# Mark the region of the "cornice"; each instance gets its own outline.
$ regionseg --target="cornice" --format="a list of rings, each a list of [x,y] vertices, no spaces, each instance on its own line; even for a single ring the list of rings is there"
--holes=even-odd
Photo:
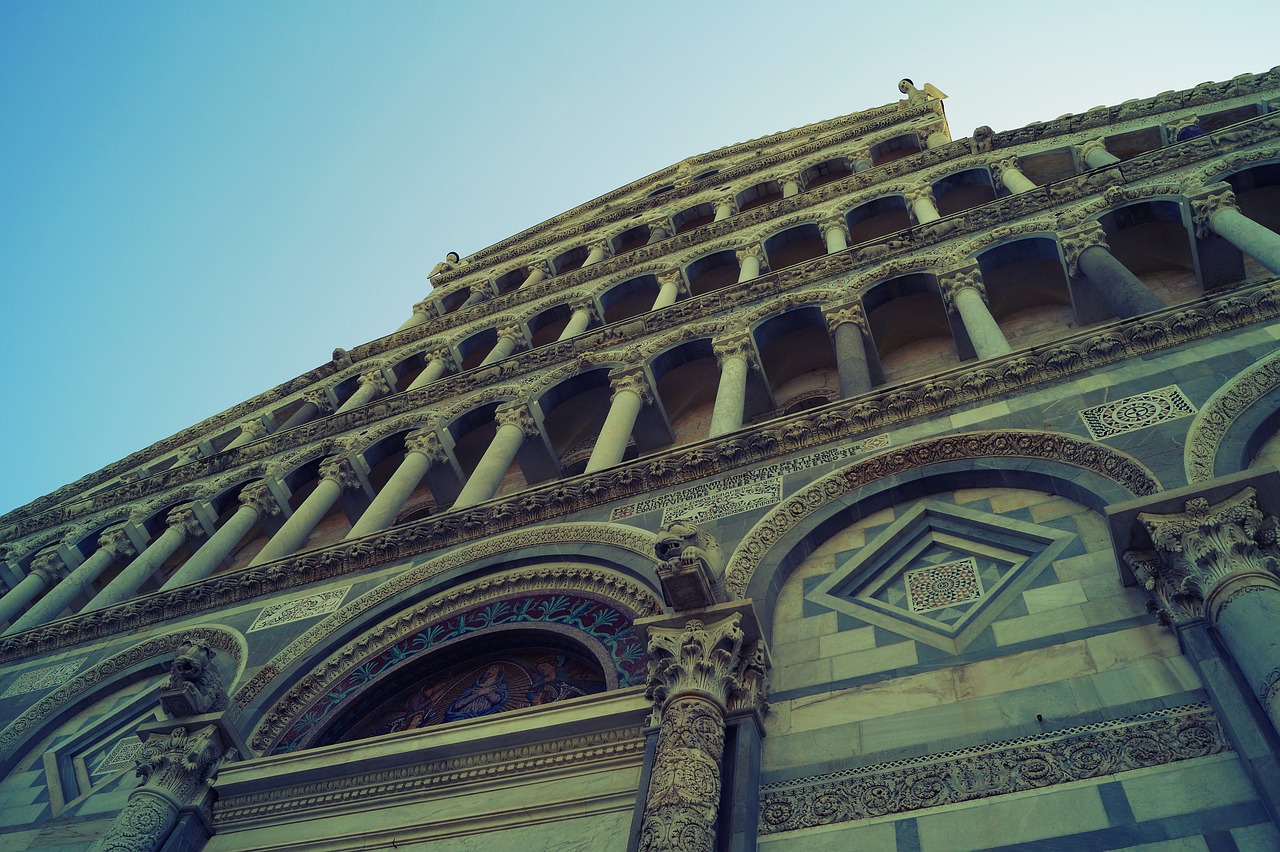
[[[546,483],[472,507],[450,511],[359,538],[211,578],[187,587],[152,594],[0,638],[0,662],[7,662],[187,616],[334,577],[363,572],[399,560],[573,514],[617,500],[720,474],[836,441],[851,440],[1053,382],[1126,360],[1280,317],[1280,280],[1274,279],[1140,317],[1091,328],[1048,345],[1034,347],[776,419],[714,439],[681,446],[600,472]]]

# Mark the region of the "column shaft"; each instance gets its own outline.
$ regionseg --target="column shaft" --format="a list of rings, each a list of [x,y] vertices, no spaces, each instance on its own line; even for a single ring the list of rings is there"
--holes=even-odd
[[[789,198],[799,194],[799,184],[797,179],[793,177],[784,180],[781,186],[783,198]]]
[[[61,612],[71,605],[77,596],[104,572],[115,561],[115,555],[110,549],[99,547],[89,558],[82,563],[15,621],[6,633],[13,633],[55,620]]]
[[[733,213],[733,208],[732,203],[728,200],[720,200],[715,203],[713,222],[722,221],[731,217]]]
[[[1165,308],[1165,303],[1103,246],[1095,245],[1083,250],[1079,256],[1078,265],[1082,274],[1096,285],[1098,291],[1118,317],[1126,318]]]
[[[342,413],[368,403],[378,394],[381,389],[378,382],[361,381],[355,392],[337,409],[335,413]]]
[[[45,577],[40,574],[32,572],[27,574],[17,585],[0,599],[0,623],[13,622],[16,616],[21,612],[46,588],[47,584]],[[15,631],[11,629],[5,633]]]
[[[598,243],[592,246],[589,253],[582,266],[588,266],[603,260],[607,255],[607,249],[604,243]]]
[[[1275,673],[1280,662],[1280,634],[1273,628],[1280,623],[1280,592],[1271,580],[1269,585],[1240,585],[1228,604],[1219,611],[1215,624],[1232,656],[1256,695],[1263,701],[1264,708],[1276,729],[1280,731],[1280,694],[1272,687],[1276,679]],[[1238,594],[1246,589],[1250,594]]]
[[[1000,168],[1000,180],[1011,194],[1020,194],[1036,189],[1037,185],[1023,174],[1019,169],[1012,165],[1005,165]]]
[[[1211,229],[1237,248],[1252,257],[1274,274],[1280,274],[1280,235],[1249,218],[1234,208],[1224,207],[1211,214],[1209,221]]]
[[[591,311],[587,308],[578,308],[573,311],[568,322],[558,337],[558,341],[566,340],[584,332],[587,328],[591,319]]]
[[[920,193],[911,202],[911,207],[918,224],[925,224],[939,219],[940,215],[931,193]]]
[[[514,352],[516,345],[516,341],[514,337],[500,334],[494,346],[481,362],[479,366],[485,366],[508,357]]]
[[[834,328],[833,339],[836,356],[841,398],[848,398],[871,390],[872,384],[863,332],[855,322],[841,322]]]
[[[82,612],[92,612],[119,603],[131,597],[150,575],[181,547],[186,539],[186,534],[180,526],[170,526],[135,558],[88,603]]]
[[[437,357],[430,360],[419,374],[410,384],[405,391],[416,390],[440,379],[444,374],[446,370],[446,365],[443,359]]]
[[[282,431],[312,421],[320,412],[320,407],[313,402],[308,401],[303,403],[288,419],[281,424],[277,431]]]
[[[347,539],[355,538],[384,529],[393,523],[397,515],[432,466],[432,459],[420,452],[411,451],[407,453],[399,466],[347,535]]]
[[[983,359],[994,357],[1010,352],[1011,348],[1009,344],[979,293],[971,287],[963,287],[956,290],[954,298],[955,306],[978,358]]]
[[[619,390],[613,396],[609,410],[584,472],[590,473],[615,465],[621,462],[637,418],[643,406],[643,401],[639,395],[629,390]]]
[[[1086,148],[1084,157],[1086,164],[1093,169],[1099,168],[1120,162],[1120,159],[1108,151],[1102,144]]]
[[[740,270],[738,280],[739,283],[754,279],[760,275],[760,270],[761,266],[758,254],[753,252],[740,255]]]
[[[655,300],[651,309],[657,310],[675,303],[678,299],[680,287],[680,281],[678,277],[673,276],[662,280],[661,283],[659,293]]]
[[[259,514],[255,508],[249,505],[242,505],[161,587],[162,591],[197,582],[211,575],[260,520]]]
[[[540,264],[531,269],[528,275],[521,284],[519,289],[531,287],[538,283],[546,277],[546,273],[543,266]]]
[[[473,306],[484,300],[485,294],[483,290],[477,289],[473,289],[466,300],[462,304],[459,308],[459,310]]]
[[[826,228],[824,235],[827,253],[833,253],[842,251],[848,248],[848,243],[846,234],[844,228],[837,225]]]
[[[493,497],[525,438],[523,430],[514,424],[502,423],[498,428],[488,448],[467,481],[452,508],[457,509],[481,503]]]
[[[710,426],[709,437],[716,437],[742,428],[746,386],[749,368],[746,356],[738,354],[733,354],[722,358],[720,379],[718,386]]]
[[[283,557],[295,551],[304,541],[342,494],[342,488],[334,479],[324,478],[249,564],[251,567]]]

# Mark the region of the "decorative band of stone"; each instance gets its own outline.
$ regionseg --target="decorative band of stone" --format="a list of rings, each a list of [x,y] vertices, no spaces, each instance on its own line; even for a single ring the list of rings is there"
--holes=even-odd
[[[1050,733],[772,784],[761,787],[759,834],[765,835],[916,810],[1035,789],[1230,751],[1221,726],[1207,704],[1198,703]]]
[[[1227,432],[1246,409],[1280,386],[1280,352],[1263,358],[1231,379],[1205,402],[1188,430],[1184,463],[1188,482],[1202,482],[1213,478],[1215,461]]]
[[[1276,693],[1280,691],[1280,666],[1274,669],[1265,677],[1259,690],[1259,698],[1265,709],[1268,708]]]

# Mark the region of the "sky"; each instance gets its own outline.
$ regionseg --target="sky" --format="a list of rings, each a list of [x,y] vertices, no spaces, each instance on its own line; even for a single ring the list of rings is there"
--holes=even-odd
[[[87,2],[0,0],[0,364],[0,514],[328,361],[331,353],[391,333],[430,291],[427,273],[448,251],[471,252],[689,156],[770,133],[895,101],[903,76],[941,88],[955,139],[984,124],[1000,130],[1280,64],[1270,2],[1003,3],[703,2],[342,2]]]

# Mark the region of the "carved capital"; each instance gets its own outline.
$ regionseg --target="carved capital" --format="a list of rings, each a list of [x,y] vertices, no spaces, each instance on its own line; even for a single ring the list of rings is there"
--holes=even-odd
[[[825,219],[819,223],[821,231],[825,239],[828,232],[834,229],[843,234],[847,241],[849,238],[849,231],[847,223],[843,216],[836,215]]]
[[[434,463],[446,461],[446,455],[438,435],[434,429],[422,429],[410,433],[406,436],[404,444],[406,453],[415,452],[421,454]]]
[[[919,202],[924,201],[932,205],[936,204],[932,186],[930,185],[925,185],[908,188],[903,193],[904,197],[909,205],[914,205]]]
[[[1010,156],[989,165],[989,171],[993,182],[997,190],[1005,186],[1004,173],[1006,170],[1019,171],[1019,161],[1017,156]]]
[[[1200,119],[1199,115],[1190,115],[1175,119],[1166,124],[1165,127],[1170,141],[1176,141],[1178,134],[1189,127],[1198,126]]]
[[[314,405],[320,413],[324,413],[332,411],[334,407],[330,396],[324,390],[313,390],[303,395],[303,400],[307,403]]]
[[[681,627],[650,627],[648,645],[649,663],[647,697],[654,701],[655,709],[661,712],[669,702],[681,697],[697,696],[711,702],[723,713],[737,687],[742,661],[741,651],[746,637],[741,625],[742,613],[733,613],[724,619],[708,624],[699,619],[690,619]]]
[[[1190,198],[1196,237],[1203,239],[1212,233],[1211,219],[1214,214],[1223,210],[1240,210],[1234,193],[1228,184],[1223,183],[1206,189]]]
[[[1068,268],[1068,273],[1072,278],[1081,275],[1078,264],[1080,255],[1088,248],[1097,246],[1109,251],[1105,232],[1099,223],[1093,222],[1086,226],[1060,235],[1060,242],[1064,258]]]
[[[672,229],[667,219],[664,217],[649,221],[647,224],[650,232],[650,240],[662,239],[670,235]]]
[[[767,258],[762,247],[758,244],[749,246],[736,250],[735,254],[740,266],[748,258],[754,257],[759,263],[762,269],[767,265]]]
[[[674,284],[679,295],[688,295],[689,291],[688,284],[679,270],[675,269],[666,271],[658,274],[656,278],[660,286],[668,286]]]
[[[613,397],[622,392],[628,392],[634,394],[646,405],[654,403],[654,397],[643,368],[610,373],[609,379]]]
[[[191,505],[174,508],[166,517],[166,523],[169,528],[179,530],[187,540],[201,537],[205,535],[205,530]]]
[[[452,351],[446,347],[441,347],[424,352],[422,357],[424,366],[433,361],[438,361],[442,362],[444,370],[448,374],[456,369],[456,363]]]
[[[517,348],[525,345],[525,336],[523,330],[517,325],[512,324],[499,327],[496,331],[496,335],[499,340],[506,339],[513,341]]]
[[[46,550],[37,554],[30,563],[29,572],[42,578],[47,587],[54,586],[67,576],[70,569],[56,550]]]
[[[433,318],[437,315],[435,303],[430,299],[425,299],[412,305],[412,313],[416,315],[420,315],[426,318]]]
[[[573,299],[567,304],[572,312],[585,311],[592,321],[598,321],[600,317],[598,308],[592,298],[583,296]]]
[[[948,311],[956,312],[955,300],[960,290],[969,289],[975,291],[986,301],[985,287],[979,267],[975,263],[971,265],[947,272],[938,278],[939,287]]]
[[[736,204],[734,198],[731,196],[727,196],[716,199],[713,203],[713,208],[726,207],[731,211],[731,213],[736,211]]]
[[[1170,514],[1140,513],[1138,519],[1150,536],[1158,559],[1135,569],[1135,574],[1164,608],[1196,611],[1196,602],[1207,617],[1216,622],[1222,611],[1242,586],[1259,585],[1280,588],[1273,576],[1277,566],[1275,521],[1264,516],[1257,503],[1256,490],[1250,487],[1219,503],[1211,504],[1200,496],[1187,501],[1183,512]]]
[[[544,258],[531,258],[526,263],[527,274],[526,279],[536,272],[540,272],[545,276],[551,276],[551,270],[548,260]]]
[[[249,485],[242,489],[238,498],[240,504],[252,508],[257,514],[260,519],[277,515],[281,510],[278,503],[265,482],[257,482]]]
[[[713,350],[717,360],[717,364],[723,367],[724,361],[729,358],[740,358],[747,362],[748,367],[758,367],[755,350],[749,333],[742,332],[719,338],[713,341]]]
[[[344,491],[357,490],[360,486],[359,479],[347,458],[343,457],[331,457],[323,462],[319,468],[319,475],[321,480],[329,480],[335,482]]]
[[[838,326],[847,323],[852,323],[865,333],[867,329],[866,319],[861,303],[856,303],[837,306],[824,306],[823,311],[830,333],[834,334]]]
[[[495,419],[499,428],[509,425],[519,428],[526,437],[536,437],[540,432],[527,404],[513,402],[500,405],[495,412]]]
[[[1099,138],[1085,142],[1077,146],[1079,156],[1082,161],[1086,161],[1090,154],[1100,149],[1105,153],[1110,154],[1105,145],[1105,138]]]
[[[381,369],[369,371],[361,375],[359,382],[362,386],[367,385],[371,386],[380,394],[387,394],[390,390],[385,375]]]
[[[124,529],[120,527],[114,527],[103,532],[99,537],[97,543],[100,548],[112,554],[114,558],[119,559],[131,558],[137,555],[137,550],[132,541]]]

